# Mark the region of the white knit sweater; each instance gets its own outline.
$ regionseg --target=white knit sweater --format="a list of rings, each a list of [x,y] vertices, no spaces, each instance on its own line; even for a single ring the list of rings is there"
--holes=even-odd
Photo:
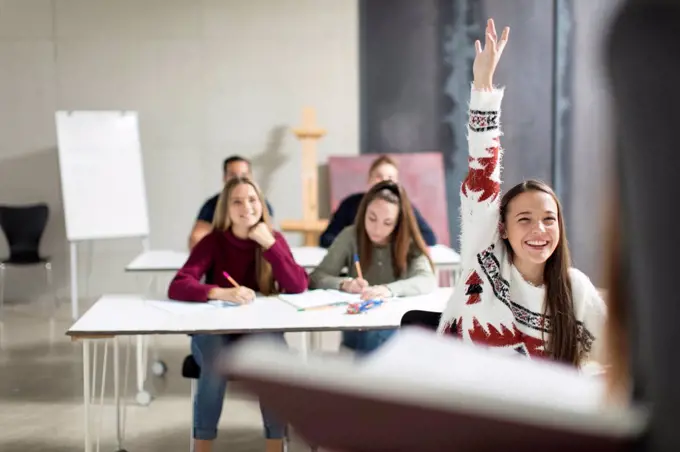
[[[500,172],[502,150],[500,146],[500,108],[504,90],[482,92],[472,89],[468,128],[469,172],[461,187],[461,255],[462,275],[441,318],[439,334],[454,334],[469,342],[503,348],[512,353],[519,352],[528,357],[543,356],[551,327],[550,316],[544,316],[545,289],[528,284],[510,261],[499,232]],[[572,267],[570,273],[575,314],[578,322],[579,342],[586,359],[598,359],[599,339],[605,314],[604,304],[598,292],[586,275]]]

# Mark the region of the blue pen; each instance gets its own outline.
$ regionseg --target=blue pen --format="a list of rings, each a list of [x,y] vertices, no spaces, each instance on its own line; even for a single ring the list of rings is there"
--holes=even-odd
[[[349,305],[347,311],[348,314],[357,314],[364,313],[371,309],[381,306],[383,304],[383,300],[368,300],[360,303],[354,303]]]

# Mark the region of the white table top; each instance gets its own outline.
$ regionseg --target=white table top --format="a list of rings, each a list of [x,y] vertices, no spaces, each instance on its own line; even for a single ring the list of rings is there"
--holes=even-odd
[[[313,311],[301,311],[276,297],[258,298],[251,305],[220,308],[204,303],[193,303],[146,299],[138,295],[104,295],[67,331],[67,335],[76,337],[81,336],[89,338],[99,336],[148,334],[238,333],[274,331],[288,332],[371,329],[387,329],[399,327],[403,314],[411,310],[422,310],[434,312],[442,312],[452,292],[452,288],[439,288],[430,295],[401,298],[389,301],[380,307],[359,315],[347,315],[344,307]]]
[[[129,272],[174,272],[180,269],[186,261],[188,257],[189,251],[152,250],[140,254],[131,262],[126,266],[125,270]],[[318,247],[292,247],[291,250],[297,263],[304,268],[308,269],[312,269],[317,267],[327,253],[326,249]],[[460,256],[452,249],[444,245],[436,245],[430,248],[432,259],[437,267],[445,267],[457,265],[460,261]]]

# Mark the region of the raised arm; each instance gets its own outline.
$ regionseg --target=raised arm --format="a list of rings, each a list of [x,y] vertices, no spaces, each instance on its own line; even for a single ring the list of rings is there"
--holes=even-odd
[[[469,154],[468,159],[468,173],[461,186],[461,256],[463,268],[469,268],[473,263],[476,255],[496,241],[499,221],[499,199],[501,180],[501,164],[502,151],[500,145],[500,109],[504,90],[493,88],[493,74],[509,36],[509,28],[505,27],[501,39],[497,40],[493,19],[487,23],[485,44],[483,50],[480,41],[475,42],[476,55],[473,67],[474,77],[469,108],[469,120],[467,125]]]

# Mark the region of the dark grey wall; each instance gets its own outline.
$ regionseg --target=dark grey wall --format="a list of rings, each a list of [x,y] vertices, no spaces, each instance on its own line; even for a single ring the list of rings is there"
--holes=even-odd
[[[439,21],[439,0],[364,0],[360,2],[361,64],[362,151],[369,153],[417,152],[423,150],[438,150],[440,146],[441,123],[439,62],[440,58]]]

